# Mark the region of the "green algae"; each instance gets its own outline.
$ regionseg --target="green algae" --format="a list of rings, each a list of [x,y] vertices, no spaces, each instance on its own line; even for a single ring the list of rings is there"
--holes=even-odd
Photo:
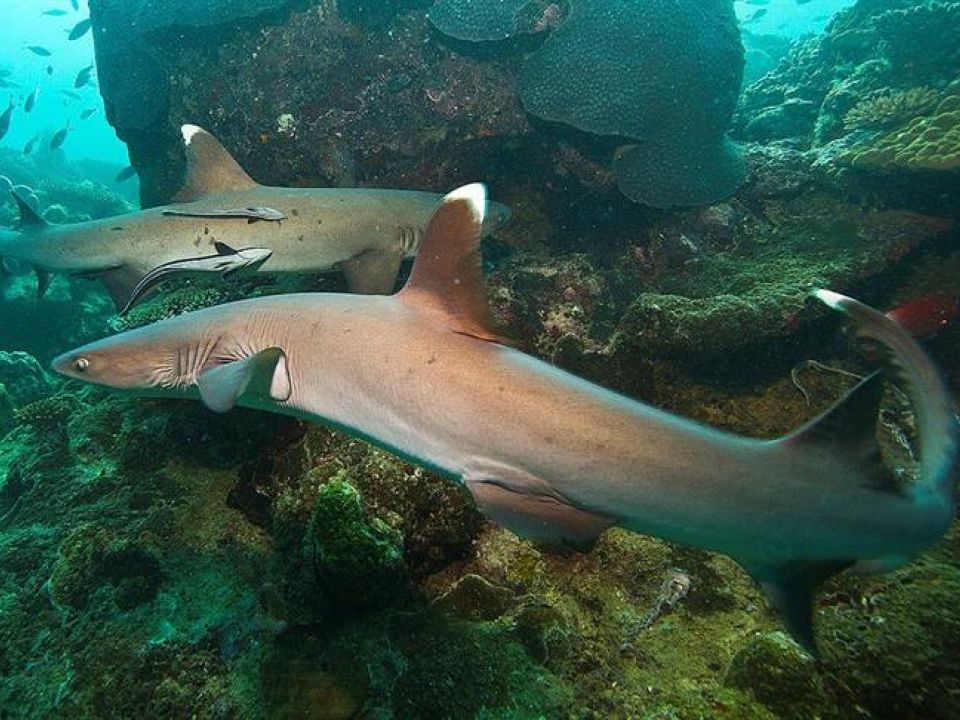
[[[402,557],[402,536],[381,520],[374,518],[369,520],[365,517],[360,495],[354,487],[336,476],[325,483],[320,492],[306,532],[305,549],[322,585],[342,601],[355,605],[375,605],[387,603],[395,597],[404,583],[406,572]]]

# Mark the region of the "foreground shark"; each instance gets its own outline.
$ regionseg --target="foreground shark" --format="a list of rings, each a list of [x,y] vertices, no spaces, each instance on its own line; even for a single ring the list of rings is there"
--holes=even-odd
[[[946,388],[926,355],[896,322],[854,300],[822,289],[816,297],[852,318],[860,334],[880,346],[915,411],[920,451],[919,481],[899,488],[885,474],[874,433],[882,382],[879,372],[867,379],[823,415],[782,439],[763,440],[741,437],[700,425],[616,394],[511,348],[492,328],[478,249],[486,205],[483,185],[469,185],[448,195],[430,222],[408,283],[396,296],[301,294],[246,300],[190,313],[93,343],[56,358],[53,368],[62,375],[145,396],[199,398],[216,412],[242,405],[333,425],[466,484],[484,513],[522,536],[585,547],[611,525],[731,555],[761,584],[797,640],[812,649],[811,594],[817,583],[851,565],[874,572],[897,566],[935,541],[952,521],[958,436],[957,421]]]
[[[20,195],[14,194],[21,212],[20,234],[0,238],[0,255],[34,267],[41,296],[46,289],[51,273],[59,272],[102,279],[119,309],[126,310],[159,281],[177,275],[226,275],[261,270],[268,273],[318,273],[337,268],[344,272],[349,290],[362,293],[388,293],[393,290],[402,259],[414,256],[427,222],[443,196],[428,192],[372,189],[271,188],[255,183],[212,135],[193,125],[182,126],[187,165],[186,182],[171,204],[117,217],[60,226],[49,225]],[[490,232],[509,219],[509,209],[499,204],[485,226]]]

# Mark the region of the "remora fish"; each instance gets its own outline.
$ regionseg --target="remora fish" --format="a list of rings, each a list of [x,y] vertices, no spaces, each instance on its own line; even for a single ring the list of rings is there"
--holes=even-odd
[[[178,202],[118,217],[52,227],[21,201],[21,234],[15,239],[0,243],[0,255],[16,259],[35,268],[41,280],[53,271],[102,279],[118,309],[127,306],[133,291],[145,276],[163,265],[169,269],[165,276],[210,271],[204,260],[216,254],[216,241],[235,248],[259,247],[273,252],[261,270],[268,273],[320,273],[336,269],[343,270],[350,291],[365,293],[390,293],[394,288],[402,259],[415,255],[426,224],[443,196],[429,192],[370,189],[282,188],[261,186],[252,180],[212,135],[194,126],[183,126],[187,164],[186,182],[175,198]],[[286,216],[284,221],[249,224],[235,217],[217,217],[217,213],[236,208],[262,208]],[[508,219],[510,210],[500,204],[490,216],[485,228],[492,231]]]
[[[877,372],[819,417],[782,439],[758,440],[715,430],[613,393],[501,343],[489,320],[479,248],[485,200],[483,186],[471,185],[449,194],[430,222],[407,284],[396,296],[301,294],[244,300],[186,314],[93,343],[58,357],[52,367],[62,375],[139,395],[198,398],[216,412],[239,405],[337,426],[464,483],[487,515],[523,536],[585,546],[611,525],[731,555],[761,584],[796,640],[813,650],[811,599],[816,584],[850,566],[874,572],[900,564],[938,539],[952,521],[958,426],[948,392],[928,357],[897,322],[849,298],[821,289],[815,296],[852,319],[860,334],[880,346],[915,410],[920,458],[918,482],[897,488],[884,473],[874,432],[882,382]]]

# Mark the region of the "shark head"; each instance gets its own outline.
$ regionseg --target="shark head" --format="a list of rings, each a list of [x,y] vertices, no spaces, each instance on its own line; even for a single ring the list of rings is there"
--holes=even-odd
[[[156,323],[93,342],[59,356],[52,363],[53,370],[63,376],[108,388],[140,395],[181,397],[186,396],[186,390],[195,383],[196,377],[210,359],[217,347],[220,338],[188,328],[178,317]]]
[[[164,320],[91,343],[57,357],[51,365],[54,371],[66,377],[139,396],[182,398],[199,398],[213,411],[224,412],[241,402],[256,407],[286,402],[293,391],[286,356],[282,349],[259,342],[251,330],[259,321],[243,301],[227,306],[213,307]]]

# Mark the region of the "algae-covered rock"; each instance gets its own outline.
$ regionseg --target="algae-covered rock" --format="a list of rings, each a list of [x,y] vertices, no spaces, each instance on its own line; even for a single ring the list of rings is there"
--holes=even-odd
[[[402,588],[407,577],[402,551],[402,537],[382,520],[366,518],[359,492],[347,482],[333,477],[321,490],[312,515],[305,540],[305,549],[322,586],[343,602],[361,605],[378,605],[393,599]]]
[[[10,397],[16,405],[23,406],[51,394],[51,387],[43,370],[36,358],[26,352],[16,351],[12,352],[0,351],[0,383],[4,384]]]
[[[141,545],[115,536],[107,530],[90,526],[81,526],[67,537],[60,546],[59,555],[49,580],[49,593],[56,604],[82,611],[95,591],[102,587],[111,586],[116,605],[125,611],[151,600],[156,596],[163,578],[159,562],[153,553]]]
[[[784,633],[778,631],[756,635],[733,659],[725,677],[725,685],[749,692],[776,714],[780,718],[795,720],[817,717],[826,700],[822,679],[819,675],[815,661]]]

